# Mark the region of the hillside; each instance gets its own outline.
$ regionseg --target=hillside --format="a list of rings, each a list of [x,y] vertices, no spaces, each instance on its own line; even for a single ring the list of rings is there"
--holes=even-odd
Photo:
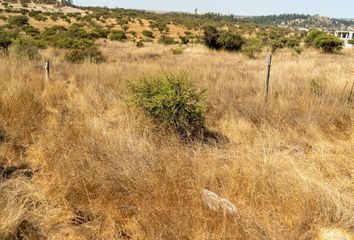
[[[354,49],[337,49],[327,52],[313,46],[318,39],[338,45],[338,39],[320,30],[305,32],[216,14],[156,13],[123,9],[85,8],[44,3],[6,4],[2,1],[0,8],[0,89],[0,239],[9,240],[21,239],[78,240],[97,239],[140,240],[235,240],[354,240],[354,82]],[[273,54],[268,98],[265,99],[264,83],[267,66],[264,60],[269,51]],[[44,66],[49,59],[49,72]]]
[[[349,27],[354,27],[354,20],[335,19],[327,17],[316,15],[314,16],[298,14],[283,14],[281,15],[262,16],[256,17],[251,17],[246,19],[254,22],[258,24],[262,24],[279,25],[284,27],[288,27],[294,29],[302,29],[321,28],[330,31],[341,29],[345,29]]]

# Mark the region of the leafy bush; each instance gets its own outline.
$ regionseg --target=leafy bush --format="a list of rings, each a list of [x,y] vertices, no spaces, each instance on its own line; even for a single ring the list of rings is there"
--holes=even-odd
[[[349,39],[348,43],[354,45],[354,39],[350,40]]]
[[[182,44],[187,44],[191,41],[190,40],[189,36],[181,36],[179,37],[180,39]]]
[[[32,37],[40,34],[40,30],[39,29],[34,27],[30,25],[26,26],[25,27],[24,25],[23,30],[27,35],[32,36]]]
[[[144,43],[142,41],[138,41],[137,43],[136,41],[136,45],[139,49],[140,48],[144,47]]]
[[[12,26],[16,26],[21,27],[27,25],[28,25],[29,21],[28,17],[21,15],[17,16],[13,16],[8,19],[8,24]]]
[[[162,44],[167,45],[175,44],[176,43],[173,38],[166,35],[163,35],[159,38],[158,43]]]
[[[162,75],[144,76],[140,78],[135,82],[129,85],[131,90],[133,103],[144,111],[148,116],[152,118],[159,128],[167,128],[175,131],[184,139],[192,139],[201,135],[202,135],[205,130],[205,113],[206,107],[202,102],[204,91],[198,91],[191,80],[184,74],[164,74]]]
[[[283,41],[280,39],[273,39],[269,41],[269,45],[271,49],[271,52],[274,53],[279,49],[281,49],[285,47],[284,41]]]
[[[220,49],[221,47],[220,43],[218,40],[220,35],[216,27],[207,25],[203,28],[204,32],[204,41],[207,47],[213,49]]]
[[[16,37],[15,34],[15,33],[8,31],[0,30],[0,48],[7,56],[9,53],[9,51],[8,50],[12,43],[13,43],[13,39]]]
[[[306,38],[305,37],[305,42],[306,46],[314,46],[315,39],[321,35],[323,34],[323,32],[317,29],[312,29],[308,34]]]
[[[58,48],[69,49],[76,49],[85,48],[89,48],[94,46],[94,42],[88,39],[79,39],[67,37],[64,38],[57,41],[56,45]]]
[[[151,31],[145,30],[142,32],[143,36],[150,38],[154,38],[153,32]]]
[[[344,42],[340,39],[332,35],[326,34],[322,34],[315,39],[314,46],[317,48],[322,49],[324,53],[331,53],[342,50],[344,45]]]
[[[17,57],[25,57],[30,59],[34,59],[38,57],[39,56],[38,52],[38,48],[35,43],[31,40],[29,39],[24,39],[20,38],[14,41],[14,51]]]
[[[127,38],[126,34],[122,31],[113,31],[113,32],[109,34],[108,39],[112,41],[122,41],[127,40]]]
[[[228,32],[224,32],[223,34],[222,32],[217,40],[218,44],[224,48],[225,50],[232,51],[237,51],[241,50],[242,46],[245,44],[245,40],[239,35],[235,33]]]
[[[95,46],[93,47],[76,49],[72,49],[67,52],[66,52],[64,57],[66,61],[73,63],[81,63],[85,61],[85,60],[90,62],[93,63],[100,63],[105,61],[105,59],[101,51]]]
[[[254,58],[255,57],[255,53],[263,51],[262,50],[262,44],[260,39],[254,37],[247,40],[245,44],[243,45],[242,50],[243,53],[250,58]]]

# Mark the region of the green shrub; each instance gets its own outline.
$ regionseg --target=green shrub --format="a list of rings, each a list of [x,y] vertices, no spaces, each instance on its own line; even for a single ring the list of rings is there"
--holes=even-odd
[[[190,41],[190,37],[188,36],[181,36],[179,37],[180,39],[182,44],[188,44]]]
[[[294,36],[286,38],[284,38],[285,46],[289,48],[295,48],[300,46],[300,44],[301,40],[298,38]]]
[[[172,37],[165,35],[161,35],[161,36],[158,41],[158,43],[162,44],[167,45],[175,44],[176,43]]]
[[[143,36],[150,38],[154,38],[153,32],[151,31],[145,30],[142,32]]]
[[[316,48],[323,49],[321,50],[325,53],[331,53],[342,50],[344,45],[344,42],[340,39],[332,35],[326,34],[322,34],[315,39],[314,45]]]
[[[7,56],[9,53],[9,48],[13,42],[13,40],[16,36],[15,37],[15,33],[8,31],[0,30],[0,48],[4,54],[5,53]]]
[[[23,30],[27,35],[32,36],[32,37],[40,34],[40,30],[39,29],[34,27],[30,25],[26,26],[25,27],[24,25]]]
[[[281,40],[283,39],[273,39],[269,41],[269,45],[271,49],[271,52],[274,53],[279,49],[281,49],[285,47],[284,41]]]
[[[310,30],[310,31],[305,39],[305,42],[306,46],[314,46],[315,40],[318,37],[323,34],[324,34],[323,32],[318,29],[314,29]]]
[[[38,48],[32,40],[28,39],[22,39],[20,38],[14,41],[14,51],[17,57],[25,57],[30,59],[34,59],[38,57],[39,56],[38,49]]]
[[[79,39],[67,37],[64,38],[59,40],[58,40],[56,44],[56,47],[66,49],[78,49],[89,48],[94,46],[94,42],[88,39]]]
[[[208,48],[215,49],[219,49],[223,46],[221,46],[219,41],[218,41],[220,34],[217,29],[216,27],[207,25],[209,26],[207,26],[203,27],[204,33],[204,40],[205,44]]]
[[[110,33],[108,37],[109,40],[114,41],[123,41],[127,40],[127,38],[126,34],[122,31],[114,31]]]
[[[247,40],[245,44],[243,45],[242,50],[243,53],[250,58],[254,58],[255,57],[255,53],[263,51],[262,50],[262,44],[260,39],[255,37]]]
[[[239,35],[235,33],[227,32],[223,32],[225,33],[221,33],[217,41],[219,45],[223,47],[225,50],[232,51],[239,51],[245,43],[245,41],[242,36]]]
[[[132,101],[148,115],[157,125],[160,128],[170,129],[177,132],[183,139],[192,139],[202,135],[205,130],[205,113],[206,107],[202,102],[204,91],[198,91],[191,80],[185,74],[164,74],[162,75],[144,76],[140,78],[135,82],[129,84],[132,94]]]
[[[352,39],[348,41],[348,43],[354,45],[354,39]]]
[[[136,41],[136,45],[139,49],[140,48],[144,47],[144,43],[142,41],[138,41],[137,43]]]
[[[17,16],[13,16],[8,19],[8,24],[12,26],[16,26],[21,27],[27,25],[28,25],[29,21],[28,17],[21,15]]]
[[[85,61],[88,61],[92,63],[100,63],[105,61],[105,59],[102,53],[98,48],[99,47],[93,46],[95,47],[84,48],[76,49],[72,49],[66,52],[64,57],[66,61],[73,63],[81,63]]]
[[[40,15],[35,15],[33,18],[38,21],[46,21],[48,18],[44,16],[39,14]]]

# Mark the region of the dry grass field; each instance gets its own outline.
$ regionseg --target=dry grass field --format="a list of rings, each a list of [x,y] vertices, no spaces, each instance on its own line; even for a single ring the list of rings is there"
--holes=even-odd
[[[174,55],[169,47],[154,45],[138,48],[132,43],[114,43],[107,41],[101,47],[108,59],[107,63],[74,65],[61,61],[61,51],[49,49],[42,52],[43,59],[30,61],[13,57],[0,59],[0,167],[6,167],[0,178],[0,239],[224,239],[345,239],[352,239],[354,232],[354,128],[354,103],[348,99],[354,79],[354,52],[348,49],[341,54],[327,55],[309,50],[300,55],[287,51],[280,51],[274,56],[269,103],[265,106],[262,88],[265,75],[264,53],[253,60],[239,54],[210,51],[201,46],[187,47],[182,55]],[[172,133],[156,131],[152,122],[128,102],[127,81],[132,81],[141,74],[183,71],[193,80],[198,87],[206,89],[207,127],[228,139],[220,142],[204,143],[200,141],[185,143]],[[231,216],[207,209],[202,202],[202,189],[208,189],[235,204],[238,214]],[[44,85],[43,58],[52,59],[51,83]]]

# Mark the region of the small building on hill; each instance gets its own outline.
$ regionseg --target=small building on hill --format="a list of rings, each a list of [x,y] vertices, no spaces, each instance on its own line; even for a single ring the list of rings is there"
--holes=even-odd
[[[354,47],[353,46],[353,44],[350,44],[349,41],[352,40],[354,41],[354,31],[336,31],[335,33],[335,37],[336,36],[344,41],[345,45],[345,47],[350,48]]]

